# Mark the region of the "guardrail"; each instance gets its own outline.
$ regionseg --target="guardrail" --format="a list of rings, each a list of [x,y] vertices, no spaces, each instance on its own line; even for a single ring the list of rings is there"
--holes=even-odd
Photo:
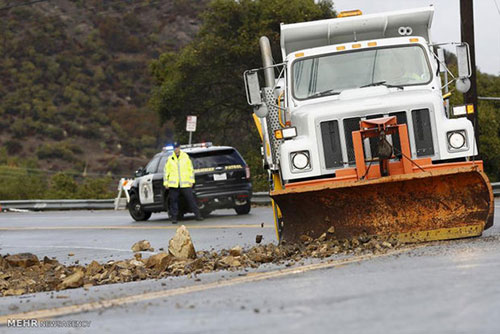
[[[114,199],[104,199],[100,200],[96,199],[76,199],[74,200],[18,200],[0,201],[0,206],[2,210],[9,209],[33,210],[37,211],[50,210],[62,210],[95,209],[112,209],[114,206]]]
[[[100,200],[94,199],[80,199],[76,200],[18,200],[0,201],[0,210],[9,210],[13,209],[41,211],[46,210],[67,210],[114,209],[116,199],[104,199]],[[252,204],[265,205],[270,205],[271,201],[268,192],[256,192],[252,194]],[[500,182],[496,183],[492,183],[493,192],[495,197],[500,197]],[[124,207],[123,197],[119,203],[122,208]]]
[[[496,182],[498,183],[492,183],[493,192],[495,197],[500,196],[500,182]]]
[[[36,211],[51,210],[68,210],[113,209],[115,208],[115,203],[116,199],[78,199],[74,200],[14,200],[0,201],[0,210],[32,210]],[[269,205],[271,202],[267,192],[256,192],[252,194],[252,204],[265,205]],[[124,208],[125,204],[125,198],[121,198],[118,203],[120,208]]]

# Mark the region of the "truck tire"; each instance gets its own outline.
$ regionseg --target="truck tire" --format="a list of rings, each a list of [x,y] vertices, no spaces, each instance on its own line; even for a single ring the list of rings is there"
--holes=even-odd
[[[234,208],[237,214],[240,215],[247,214],[249,213],[251,209],[251,205],[249,201],[245,204],[240,206],[237,206]]]
[[[130,201],[128,206],[129,212],[132,218],[136,221],[145,221],[149,219],[153,213],[144,211],[137,196],[131,196]]]

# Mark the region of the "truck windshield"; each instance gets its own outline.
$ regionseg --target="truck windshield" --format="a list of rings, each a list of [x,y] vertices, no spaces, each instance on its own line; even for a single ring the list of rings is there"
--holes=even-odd
[[[423,48],[417,45],[408,46],[377,48],[318,56],[296,61],[293,66],[293,88],[294,98],[303,99],[337,94],[346,89],[351,89],[378,83],[382,83],[389,86],[400,86],[425,84],[431,81],[431,71]]]

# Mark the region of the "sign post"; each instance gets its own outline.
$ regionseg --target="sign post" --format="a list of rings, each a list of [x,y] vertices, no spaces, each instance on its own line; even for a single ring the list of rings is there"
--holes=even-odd
[[[196,131],[197,120],[197,116],[189,115],[191,116],[187,116],[186,129],[189,133],[189,144],[191,147],[192,141],[192,133]]]

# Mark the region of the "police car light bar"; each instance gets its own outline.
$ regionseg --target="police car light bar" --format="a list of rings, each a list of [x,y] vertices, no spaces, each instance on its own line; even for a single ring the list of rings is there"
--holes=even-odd
[[[167,151],[174,150],[174,146],[172,145],[167,145],[163,147],[162,150],[163,152]]]
[[[202,143],[197,143],[189,145],[189,144],[179,146],[182,148],[207,148],[212,146],[212,142],[206,142]]]

